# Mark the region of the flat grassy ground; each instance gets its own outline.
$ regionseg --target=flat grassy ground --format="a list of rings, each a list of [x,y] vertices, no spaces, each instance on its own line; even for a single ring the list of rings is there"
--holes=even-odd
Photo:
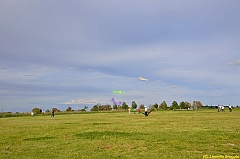
[[[0,118],[0,158],[19,159],[28,159],[32,158],[36,159],[83,158],[101,158],[105,159],[126,158],[145,158],[149,159],[166,158],[197,158],[210,157],[226,158],[227,156],[240,158],[240,109],[234,109],[232,113],[227,110],[224,112],[217,112],[217,109],[204,109],[196,111],[154,111],[147,118],[142,114],[136,114],[125,112],[97,113],[75,114],[60,115],[56,114],[54,118],[50,118],[50,116],[45,116]]]

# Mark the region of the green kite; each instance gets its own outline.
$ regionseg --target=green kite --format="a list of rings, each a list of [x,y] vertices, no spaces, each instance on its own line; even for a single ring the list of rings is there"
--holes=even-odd
[[[122,90],[113,90],[112,92],[116,94],[123,94],[126,93]]]

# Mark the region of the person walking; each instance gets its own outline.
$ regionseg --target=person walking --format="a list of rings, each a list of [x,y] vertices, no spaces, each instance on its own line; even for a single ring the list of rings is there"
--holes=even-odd
[[[51,118],[52,117],[54,117],[54,110],[52,110]]]

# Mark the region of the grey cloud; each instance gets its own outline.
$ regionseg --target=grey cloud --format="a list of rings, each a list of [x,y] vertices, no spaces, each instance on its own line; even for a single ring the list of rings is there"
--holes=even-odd
[[[231,62],[228,63],[228,65],[236,66],[240,65],[240,60],[236,59],[238,60],[235,60]]]

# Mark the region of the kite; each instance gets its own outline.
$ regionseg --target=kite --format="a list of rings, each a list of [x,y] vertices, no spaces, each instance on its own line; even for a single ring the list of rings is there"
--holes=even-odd
[[[121,106],[122,104],[122,102],[116,102],[113,97],[111,100],[115,105]]]
[[[111,92],[118,94],[123,94],[126,93],[122,90],[114,90]]]
[[[141,77],[138,77],[139,80],[144,81],[150,81],[150,79],[146,78],[144,78],[140,76]]]

